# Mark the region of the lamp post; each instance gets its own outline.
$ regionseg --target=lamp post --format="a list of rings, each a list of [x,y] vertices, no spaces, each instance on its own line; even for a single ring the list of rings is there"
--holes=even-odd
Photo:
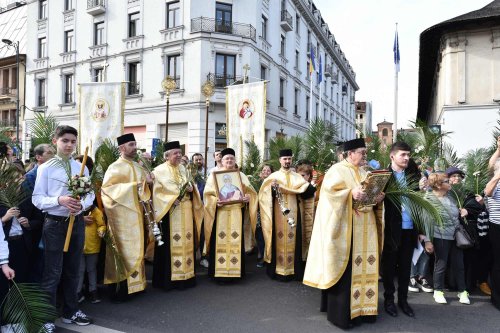
[[[166,97],[166,114],[165,135],[165,142],[168,142],[168,136],[169,116],[169,100],[170,94],[176,87],[176,83],[174,79],[170,76],[167,75],[161,84],[164,91],[165,91]]]
[[[205,161],[204,176],[206,179],[207,171],[207,166],[208,144],[208,125],[209,113],[210,97],[213,96],[215,87],[213,82],[208,80],[201,86],[201,91],[204,96],[205,96],[206,108],[206,116],[205,137],[205,150],[204,159]]]
[[[9,46],[13,46],[15,48],[16,54],[16,142],[19,146],[19,121],[20,117],[19,112],[19,41],[15,42],[15,43],[8,39],[2,39],[3,43]]]

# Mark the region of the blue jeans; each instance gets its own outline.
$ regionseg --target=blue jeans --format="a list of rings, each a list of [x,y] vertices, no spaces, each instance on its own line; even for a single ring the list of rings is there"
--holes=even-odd
[[[416,277],[427,278],[429,275],[429,258],[428,254],[424,251],[423,251],[417,261],[416,265],[414,265],[412,260],[411,268],[411,272],[410,276],[412,277]]]
[[[77,289],[79,280],[79,270],[81,257],[83,252],[85,227],[82,215],[75,217],[72,233],[69,246],[68,252],[63,252],[64,245],[69,222],[69,218],[65,221],[56,220],[47,216],[43,225],[44,257],[44,268],[41,285],[44,290],[49,294],[51,303],[56,307],[56,295],[58,285],[62,276],[63,282],[63,295],[64,299],[63,314],[63,318],[70,318],[78,309]]]

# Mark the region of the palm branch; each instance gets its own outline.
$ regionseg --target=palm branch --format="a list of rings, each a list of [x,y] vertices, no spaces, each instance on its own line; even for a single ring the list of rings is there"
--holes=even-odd
[[[242,172],[248,177],[250,182],[256,191],[259,191],[261,183],[259,175],[259,172],[262,166],[262,159],[260,154],[260,150],[253,140],[245,141],[246,149],[247,152],[243,162]]]
[[[107,138],[103,142],[97,149],[95,155],[94,168],[90,177],[93,186],[96,193],[100,190],[101,185],[104,178],[104,175],[110,165],[116,161],[120,157],[120,153],[118,148],[111,139]]]
[[[467,191],[470,193],[480,194],[484,189],[489,179],[488,174],[488,165],[490,154],[487,148],[481,148],[479,149],[471,150],[466,153],[460,161],[460,165],[465,174],[465,177],[463,181],[463,184]]]
[[[378,161],[382,168],[386,168],[390,163],[389,153],[387,148],[382,145],[382,142],[379,137],[375,134],[368,134],[365,139],[365,141],[367,148],[367,158],[369,161],[374,160]]]
[[[29,333],[38,332],[45,323],[54,321],[58,315],[55,307],[51,304],[49,295],[45,292],[41,290],[39,284],[32,284],[24,283],[16,284],[12,279],[12,285],[9,290],[2,303],[3,308],[2,315],[2,322],[11,324],[15,332]]]
[[[311,121],[310,125],[305,134],[303,142],[305,149],[305,159],[313,162],[315,170],[324,173],[336,159],[336,148],[337,126],[329,123],[317,117],[315,120]]]
[[[29,193],[23,185],[23,180],[18,169],[10,163],[4,158],[0,160],[0,205],[10,208],[17,207],[29,197]]]
[[[418,180],[408,180],[407,185],[402,185],[392,176],[387,185],[385,193],[386,198],[399,209],[404,206],[409,213],[411,218],[417,229],[423,231],[429,236],[433,236],[433,228],[435,224],[439,226],[443,224],[443,214],[444,210],[439,201],[431,200],[428,199],[423,192],[413,190],[414,188],[418,188]]]
[[[33,120],[28,124],[28,128],[31,133],[32,139],[32,147],[35,147],[40,144],[52,144],[52,139],[55,133],[56,128],[59,124],[55,117],[51,114],[46,115],[43,113],[35,113]]]
[[[119,251],[110,225],[108,223],[106,232],[104,235],[103,239],[105,243],[107,252],[108,250],[111,255],[112,264],[114,267],[116,272],[116,276],[119,281],[126,279],[126,270],[124,260],[120,252]],[[118,291],[120,287],[120,283],[116,283],[116,291]]]
[[[158,145],[157,144],[153,153],[153,159],[152,166],[153,168],[164,163],[165,162],[164,155],[164,141],[160,141],[160,142]]]

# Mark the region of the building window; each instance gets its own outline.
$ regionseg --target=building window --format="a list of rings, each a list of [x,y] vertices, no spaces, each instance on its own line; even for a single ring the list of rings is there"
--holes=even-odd
[[[315,108],[315,118],[318,118],[319,116],[319,103],[316,103]]]
[[[284,107],[284,101],[285,83],[284,79],[281,79],[280,77],[279,94],[279,105],[280,107]]]
[[[64,103],[73,103],[73,74],[67,74],[69,75],[64,75]]]
[[[47,17],[47,0],[40,0],[39,3],[39,19],[46,19]]]
[[[281,35],[280,44],[280,54],[281,56],[285,56],[286,46],[286,39],[284,35]]]
[[[64,36],[65,41],[64,46],[64,52],[69,52],[73,51],[74,47],[73,40],[74,42],[74,30],[69,30],[64,32],[65,38]]]
[[[39,107],[45,106],[46,105],[45,94],[45,86],[46,80],[44,79],[40,79],[38,80],[37,89],[37,94],[38,98],[37,105]]]
[[[9,87],[17,89],[17,68],[15,67],[11,69],[11,83]]]
[[[104,72],[103,68],[95,68],[93,71],[93,76],[92,81],[95,82],[104,82]]]
[[[385,127],[382,131],[382,135],[383,137],[387,137],[388,135],[388,129],[386,128]]]
[[[216,87],[224,87],[230,85],[235,81],[236,77],[235,72],[236,74],[236,56],[232,55],[222,54],[216,54],[216,64],[215,83]]]
[[[139,63],[135,62],[133,63],[128,63],[128,89],[127,94],[130,95],[139,94],[140,88],[139,90],[138,72],[138,67]]]
[[[167,10],[167,15],[166,29],[176,27],[180,25],[180,4],[179,0],[174,2],[170,2],[166,4],[167,7],[166,12]]]
[[[94,45],[101,45],[105,43],[104,34],[104,22],[97,22],[95,23],[94,24]]]
[[[261,65],[260,72],[260,76],[261,80],[266,80],[266,72],[267,68],[266,67]]]
[[[171,76],[176,82],[176,85],[177,89],[180,85],[179,86],[180,80],[180,55],[171,55],[173,56],[168,56],[167,61],[167,75]]]
[[[65,0],[64,8],[66,12],[67,11],[74,9],[73,8],[73,0]]]
[[[45,58],[46,56],[46,37],[43,37],[38,39],[38,58]]]
[[[215,20],[216,18],[215,31],[217,32],[228,33],[232,33],[232,5],[223,3],[216,2],[216,11]]]
[[[295,89],[294,100],[294,115],[298,115],[298,108],[299,94],[299,90],[297,89]]]
[[[295,30],[297,34],[300,34],[300,16],[298,15],[296,15],[296,28]]]
[[[128,15],[128,28],[129,26],[128,33],[128,37],[135,37],[139,35],[138,31],[139,31],[140,18],[140,14],[139,12],[135,12]]]
[[[262,16],[262,37],[261,35],[262,39],[263,39],[267,41],[267,37],[268,23],[268,19],[264,16]]]
[[[306,98],[306,111],[305,118],[307,122],[309,120],[310,106],[310,98],[308,95]]]
[[[295,52],[295,66],[296,70],[299,70],[299,52],[297,49]]]

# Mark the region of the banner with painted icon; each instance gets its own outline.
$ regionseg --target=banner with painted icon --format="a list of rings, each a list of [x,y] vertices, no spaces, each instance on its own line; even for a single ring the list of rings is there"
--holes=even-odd
[[[78,85],[79,97],[78,107],[79,113],[79,143],[80,151],[83,152],[88,145],[89,149],[89,156],[95,158],[95,153],[98,148],[107,137],[114,142],[117,137],[123,134],[125,95],[125,83],[121,82],[97,82],[95,83],[81,83]]]
[[[262,159],[264,157],[265,143],[266,96],[266,81],[256,82],[230,86],[226,87],[226,107],[227,147],[233,148],[236,153],[236,160],[240,169],[243,164],[243,158],[247,155],[245,141],[249,141],[253,140],[259,148]]]

